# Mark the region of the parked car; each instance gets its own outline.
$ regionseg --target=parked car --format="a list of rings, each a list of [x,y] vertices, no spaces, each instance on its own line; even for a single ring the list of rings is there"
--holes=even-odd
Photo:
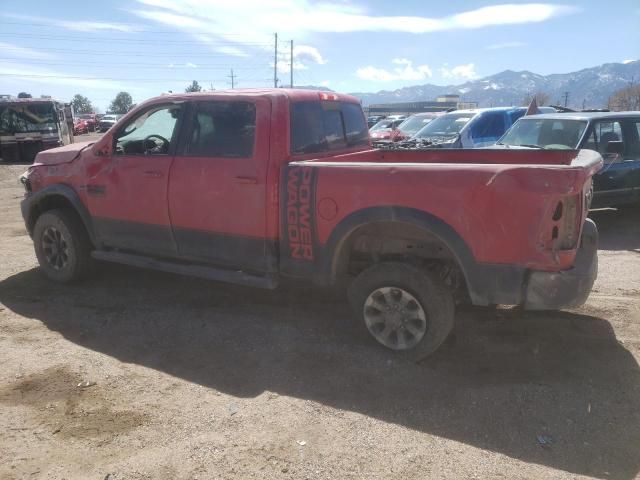
[[[365,117],[357,97],[305,90],[271,89],[167,95],[152,99],[135,107],[96,143],[84,142],[39,153],[33,166],[20,178],[26,190],[21,210],[43,274],[55,282],[71,282],[90,272],[91,258],[257,287],[274,288],[285,278],[345,288],[354,310],[357,328],[382,345],[416,360],[436,350],[451,332],[455,316],[455,298],[477,305],[508,304],[530,309],[555,309],[580,305],[586,300],[597,274],[597,229],[586,216],[585,200],[593,173],[603,164],[599,153],[588,151],[501,150],[389,151],[371,149]]]
[[[78,115],[78,118],[86,121],[90,132],[92,132],[96,130],[97,125],[97,121],[96,114],[94,113],[89,113],[85,114],[82,114]]]
[[[528,107],[494,107],[494,108],[459,110],[447,113],[429,123],[411,138],[438,148],[478,148],[492,145],[521,117],[525,115]],[[555,112],[554,108],[546,107],[540,107],[540,112]]]
[[[372,127],[369,130],[371,138],[374,142],[383,141],[390,141],[392,133],[403,121],[402,119],[396,119],[386,118],[381,120]]]
[[[407,117],[403,122],[398,125],[396,129],[391,132],[390,141],[396,142],[409,139],[430,122],[436,118],[444,114],[444,112],[427,112],[423,113],[420,113]]]
[[[385,116],[381,115],[375,115],[367,117],[367,122],[368,128],[371,128],[381,120],[385,118]]]
[[[404,120],[409,116],[405,114],[393,114],[395,115],[390,115],[385,118],[387,118],[393,120]]]
[[[112,126],[116,124],[121,115],[112,114],[108,114],[103,116],[98,125],[97,131],[101,132],[105,132],[111,128]]]
[[[74,120],[74,135],[78,135],[85,134],[89,133],[89,129],[88,122],[85,120],[79,118]]]
[[[593,179],[593,199],[592,206],[596,208],[636,203],[640,202],[640,112],[576,112],[522,117],[499,141],[497,146],[553,150],[580,149],[587,149],[599,152],[604,158],[604,167]]]

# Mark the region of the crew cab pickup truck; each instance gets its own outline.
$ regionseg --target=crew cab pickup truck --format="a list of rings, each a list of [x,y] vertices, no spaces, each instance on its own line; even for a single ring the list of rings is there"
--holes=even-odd
[[[470,150],[388,151],[371,149],[365,116],[357,99],[346,95],[300,90],[268,89],[168,95],[148,100],[126,115],[97,142],[75,144],[39,153],[34,163],[21,179],[26,191],[21,209],[43,273],[56,282],[71,282],[88,273],[94,259],[273,289],[286,278],[345,289],[362,332],[385,346],[415,359],[435,351],[453,329],[455,303],[520,305],[526,309],[558,309],[582,304],[589,294],[597,272],[597,229],[586,217],[592,175],[602,166],[600,154],[585,150],[544,151]]]

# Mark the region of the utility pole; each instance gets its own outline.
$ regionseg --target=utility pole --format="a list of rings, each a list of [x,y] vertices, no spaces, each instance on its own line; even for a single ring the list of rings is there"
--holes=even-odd
[[[278,34],[276,33],[274,34],[275,38],[275,42],[274,61],[274,88],[278,87],[277,69],[278,61]]]
[[[231,88],[234,89],[235,87],[235,77],[233,69],[231,69],[231,72],[229,76],[228,76],[231,80]]]
[[[294,89],[293,82],[293,77],[294,63],[293,50],[294,52],[293,44],[293,40],[291,40],[290,43],[290,88]]]
[[[568,103],[568,100],[570,92],[566,91],[565,90],[563,97],[564,95],[564,107],[567,107]]]

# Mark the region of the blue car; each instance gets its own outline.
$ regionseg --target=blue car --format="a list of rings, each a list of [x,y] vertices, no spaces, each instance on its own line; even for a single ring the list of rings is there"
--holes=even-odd
[[[497,146],[503,148],[518,147],[552,149],[588,149],[598,151],[604,159],[604,166],[593,178],[594,197],[592,203],[592,208],[618,206],[640,202],[640,112],[572,112],[529,116],[523,117],[497,142]]]
[[[481,109],[457,110],[446,114],[430,122],[412,137],[412,141],[428,142],[430,147],[439,148],[479,148],[494,145],[515,122],[526,113],[528,107],[497,107]],[[555,112],[554,108],[546,107],[540,107],[540,112]]]

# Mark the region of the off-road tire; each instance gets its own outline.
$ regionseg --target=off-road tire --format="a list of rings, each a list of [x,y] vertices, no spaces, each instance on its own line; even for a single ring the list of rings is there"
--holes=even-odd
[[[33,236],[35,251],[41,270],[49,279],[61,283],[70,283],[84,278],[90,270],[93,262],[91,256],[92,245],[84,225],[75,212],[67,209],[53,209],[45,212],[38,217],[34,227]],[[58,237],[64,246],[66,260],[55,266],[52,257],[51,250],[48,246],[52,237]]]
[[[348,291],[349,300],[355,314],[356,328],[363,334],[379,345],[384,345],[370,330],[365,319],[365,309],[367,300],[376,292],[386,288],[399,289],[410,294],[423,310],[426,321],[426,331],[416,345],[406,349],[394,349],[393,352],[411,361],[419,361],[436,351],[447,338],[453,329],[455,316],[455,306],[452,292],[436,274],[408,264],[392,262],[385,262],[371,266],[359,274],[350,285]]]

